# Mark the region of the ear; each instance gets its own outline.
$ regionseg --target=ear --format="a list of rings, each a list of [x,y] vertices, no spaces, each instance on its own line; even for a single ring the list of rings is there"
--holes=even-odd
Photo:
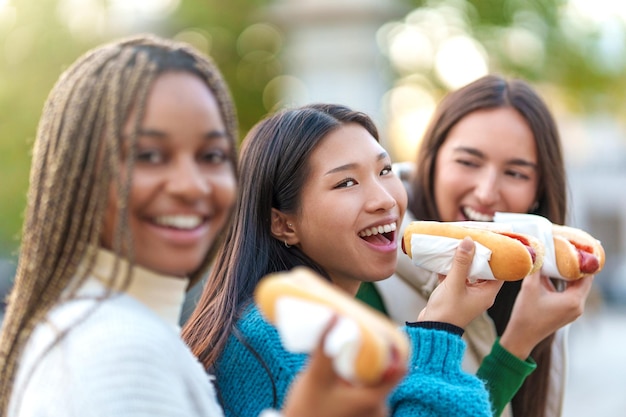
[[[299,240],[294,227],[293,224],[292,216],[286,214],[272,207],[271,222],[271,233],[273,237],[286,244],[292,246],[298,244]]]

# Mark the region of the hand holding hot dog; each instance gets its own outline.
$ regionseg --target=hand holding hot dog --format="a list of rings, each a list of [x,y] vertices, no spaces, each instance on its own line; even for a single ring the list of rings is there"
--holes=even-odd
[[[500,340],[500,344],[510,352],[522,360],[526,360],[535,346],[542,340],[560,328],[574,321],[583,313],[586,300],[592,286],[593,276],[588,276],[575,281],[569,282],[562,292],[557,292],[550,279],[537,273],[529,276],[523,280],[521,289],[516,299],[509,322]]]
[[[367,385],[350,383],[345,380],[334,371],[332,360],[324,352],[324,340],[335,323],[331,323],[327,329],[317,347],[312,353],[307,366],[297,377],[291,387],[282,412],[284,417],[317,417],[321,416],[330,417],[383,417],[389,415],[387,407],[387,399],[391,391],[403,377],[406,372],[406,365],[399,356],[385,374],[383,378],[374,384]]]
[[[482,280],[471,284],[467,279],[475,250],[474,242],[467,236],[460,243],[455,254],[452,267],[449,273],[435,289],[431,295],[426,306],[419,315],[418,321],[436,321],[449,323],[463,328],[492,305],[499,290],[504,282],[500,280]]]
[[[431,242],[438,242],[444,239],[459,240],[467,236],[490,251],[490,256],[488,260],[488,268],[495,279],[506,281],[516,281],[540,269],[543,263],[544,246],[538,239],[526,234],[513,232],[510,227],[491,223],[471,222],[464,223],[428,221],[412,221],[405,230],[402,242],[402,250],[419,265],[434,272],[444,273],[441,271],[436,271],[418,262],[425,260],[430,263],[423,246],[417,246],[417,251],[413,250],[412,245],[421,241],[428,242],[426,245],[430,248]],[[480,278],[489,278],[487,275]],[[440,252],[434,255],[439,256]],[[413,240],[414,236],[418,240]]]

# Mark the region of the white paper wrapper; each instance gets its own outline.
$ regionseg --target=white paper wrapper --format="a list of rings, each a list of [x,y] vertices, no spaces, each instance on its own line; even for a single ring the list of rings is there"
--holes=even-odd
[[[559,273],[556,264],[556,260],[552,230],[552,223],[547,219],[541,216],[532,214],[496,212],[494,218],[494,223],[502,223],[510,225],[513,231],[519,233],[524,233],[533,236],[541,241],[544,245],[545,249],[544,262],[541,270],[541,274],[547,276],[555,278],[563,278]]]
[[[412,260],[415,265],[424,269],[440,274],[447,275],[452,267],[453,258],[460,241],[459,239],[444,237],[419,234],[413,234],[411,238],[411,244]],[[495,279],[488,263],[491,256],[491,251],[482,244],[475,242],[476,250],[470,270],[470,276],[468,277],[472,282],[478,279]]]
[[[319,343],[324,331],[335,314],[330,308],[324,305],[292,297],[285,296],[279,298],[276,302],[276,321],[275,326],[278,331],[285,349],[297,353],[311,353]],[[323,349],[327,356],[331,358],[335,372],[343,378],[350,381],[354,381],[354,365],[361,341],[361,334],[358,326],[354,320],[345,317],[339,316],[336,323],[328,333],[324,342]]]

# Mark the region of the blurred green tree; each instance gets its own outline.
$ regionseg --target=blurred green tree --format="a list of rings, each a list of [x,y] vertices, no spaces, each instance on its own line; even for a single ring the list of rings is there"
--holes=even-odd
[[[267,112],[263,104],[263,89],[266,83],[281,71],[276,57],[279,47],[275,42],[259,42],[251,46],[242,45],[240,35],[261,18],[256,12],[270,0],[162,0],[153,3],[162,5],[162,14],[147,14],[140,1],[130,0],[0,0],[0,130],[2,137],[0,144],[0,256],[16,255],[28,182],[30,151],[36,132],[38,119],[46,97],[60,73],[80,55],[91,47],[116,37],[147,31],[188,41],[213,56],[227,79],[237,104],[242,133]],[[133,18],[142,13],[145,15],[139,20]]]
[[[470,29],[470,35],[483,46],[488,56],[489,70],[553,86],[557,88],[569,111],[580,113],[608,112],[617,115],[622,114],[626,106],[622,96],[626,82],[626,40],[625,17],[607,9],[609,2],[595,5],[588,1],[564,0],[407,0],[414,8],[448,7],[460,10]],[[535,49],[532,57],[522,56],[529,49]]]

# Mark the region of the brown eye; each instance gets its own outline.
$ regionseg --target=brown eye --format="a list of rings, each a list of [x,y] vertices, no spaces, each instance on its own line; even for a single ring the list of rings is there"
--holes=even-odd
[[[206,152],[201,155],[201,161],[212,164],[218,164],[229,161],[229,155],[222,150],[218,149],[214,149]]]
[[[138,162],[150,164],[156,164],[164,162],[164,157],[162,153],[157,150],[139,150],[136,155],[136,161]]]
[[[336,185],[335,188],[348,188],[353,186],[357,184],[356,180],[355,180],[352,178],[346,178]]]

